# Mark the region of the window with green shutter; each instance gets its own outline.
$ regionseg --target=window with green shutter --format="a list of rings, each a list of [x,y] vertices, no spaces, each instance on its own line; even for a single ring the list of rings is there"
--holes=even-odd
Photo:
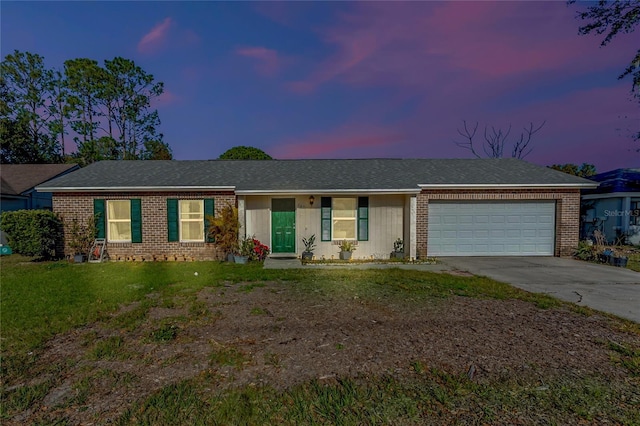
[[[179,241],[179,230],[178,207],[178,199],[167,199],[167,221],[168,237],[168,241],[171,242]]]
[[[331,197],[321,197],[321,241],[331,241],[332,236],[331,235],[332,220],[331,219]]]
[[[94,209],[94,215],[96,219],[97,238],[106,238],[106,231],[105,233],[106,226],[105,203],[105,199],[93,199]]]
[[[141,203],[141,199],[130,199],[131,213],[131,239],[132,243],[142,243],[142,220]]]
[[[211,243],[215,242],[214,238],[208,233],[210,224],[207,218],[215,216],[215,208],[214,199],[205,199],[204,202],[205,217],[204,218],[204,229],[206,241]]]
[[[369,201],[368,197],[358,197],[358,211],[357,215],[358,227],[358,241],[368,241],[368,225],[369,219],[368,215],[369,205]]]
[[[215,216],[215,209],[214,198],[201,200],[193,199],[189,200],[167,199],[167,219],[168,241],[171,242],[179,241],[186,242],[201,242],[206,240],[208,242],[214,242],[212,238],[208,236],[209,220],[206,218]]]
[[[105,238],[111,242],[123,242],[142,243],[142,222],[141,199],[119,200],[112,200],[94,199],[94,212],[97,216],[97,232],[98,238]]]

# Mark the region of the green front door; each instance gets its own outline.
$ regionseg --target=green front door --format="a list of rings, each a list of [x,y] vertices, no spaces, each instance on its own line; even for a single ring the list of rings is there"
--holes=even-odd
[[[272,199],[272,253],[295,253],[295,199]]]

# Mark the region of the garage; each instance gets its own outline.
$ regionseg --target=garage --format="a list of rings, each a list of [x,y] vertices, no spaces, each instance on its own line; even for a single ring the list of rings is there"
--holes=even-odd
[[[555,202],[547,201],[525,202],[521,201],[507,202],[445,202],[431,200],[428,207],[428,256],[516,256],[527,255],[552,256],[554,252],[555,228]]]

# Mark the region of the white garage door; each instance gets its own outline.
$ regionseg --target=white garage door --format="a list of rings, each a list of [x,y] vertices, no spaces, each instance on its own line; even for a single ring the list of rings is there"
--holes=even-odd
[[[555,202],[475,202],[465,203],[429,202],[428,235],[428,256],[482,256],[553,255],[555,234]]]

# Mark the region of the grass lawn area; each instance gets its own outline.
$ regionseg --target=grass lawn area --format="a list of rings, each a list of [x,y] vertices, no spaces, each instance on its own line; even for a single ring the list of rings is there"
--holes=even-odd
[[[628,265],[627,263],[627,268],[633,270],[637,272],[640,272],[640,252],[636,253],[629,254]]]
[[[2,372],[0,422],[4,424],[363,424],[602,424],[640,424],[640,326],[545,296],[531,294],[485,278],[402,270],[263,270],[260,264],[239,265],[211,262],[70,264],[66,262],[33,262],[16,255],[0,258],[0,303]]]

